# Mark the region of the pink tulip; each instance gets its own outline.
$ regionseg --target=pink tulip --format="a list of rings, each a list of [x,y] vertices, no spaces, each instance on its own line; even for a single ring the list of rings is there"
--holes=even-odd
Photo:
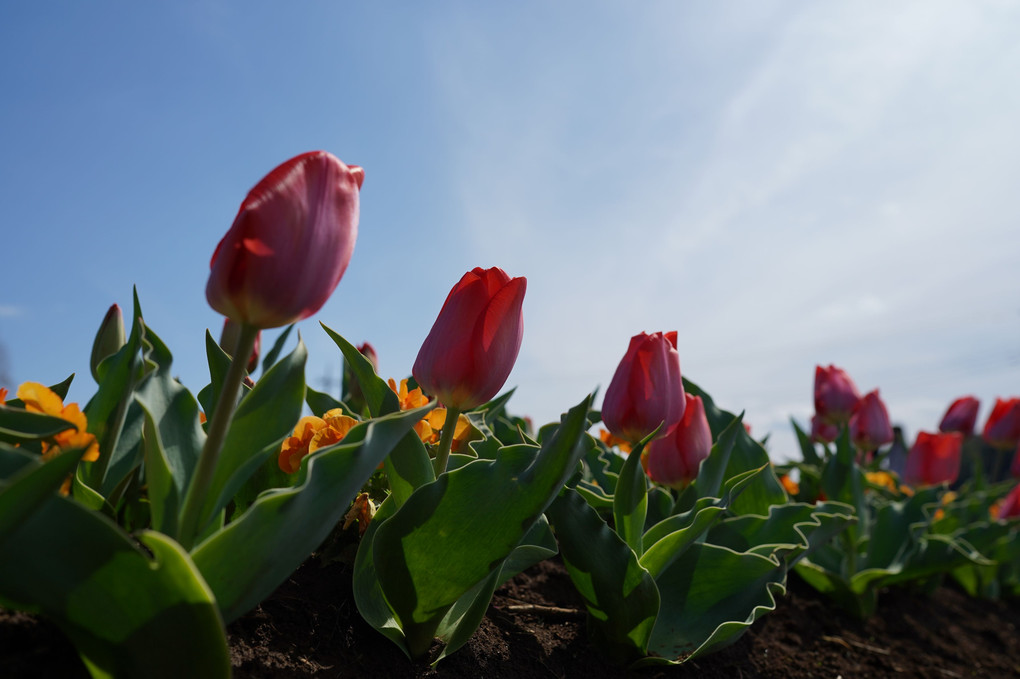
[[[840,368],[830,364],[827,368],[820,366],[816,366],[814,390],[815,413],[826,423],[839,425],[847,422],[851,415],[855,406],[860,398],[855,385],[846,372]]]
[[[904,481],[910,485],[933,485],[945,482],[951,483],[955,481],[959,472],[963,435],[957,432],[935,434],[922,431],[918,433],[917,439],[908,453],[904,473]]]
[[[677,332],[657,332],[650,335],[643,333],[632,338],[625,356],[621,361],[606,391],[602,408],[602,421],[613,435],[633,443],[637,443],[663,424],[658,436],[666,435],[683,417],[685,409],[685,398],[677,349]]]
[[[683,488],[697,477],[701,461],[709,456],[712,446],[712,436],[701,397],[684,393],[686,405],[682,420],[664,437],[658,438],[649,443],[646,460],[646,466],[649,477],[657,483],[676,488]]]
[[[274,169],[247,194],[230,229],[218,245],[211,260],[211,271],[206,290],[207,299],[212,308],[234,321],[259,328],[279,327],[306,318],[318,311],[336,288],[350,261],[356,239],[359,211],[359,191],[365,174],[360,167],[347,165],[326,151],[315,151],[296,156]]]
[[[950,405],[942,419],[939,428],[943,433],[954,432],[959,432],[968,437],[973,433],[980,405],[979,400],[972,396],[966,396],[957,399]]]
[[[862,451],[873,451],[893,440],[893,432],[888,412],[876,389],[862,397],[854,408],[849,424],[851,439],[856,447]]]
[[[997,448],[1008,449],[1015,447],[1020,441],[1020,398],[1001,399],[997,398],[993,409],[986,422],[983,432],[983,437],[988,443]]]
[[[491,399],[504,384],[512,369],[519,352],[523,335],[522,305],[526,289],[525,277],[511,278],[500,268],[475,268],[463,276],[450,292],[414,363],[412,373],[419,386],[427,393],[437,397],[443,405],[462,411],[469,410]]]

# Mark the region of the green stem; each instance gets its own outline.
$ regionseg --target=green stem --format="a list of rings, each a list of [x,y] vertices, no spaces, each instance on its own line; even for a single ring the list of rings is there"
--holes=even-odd
[[[460,410],[453,407],[448,407],[439,445],[434,462],[434,468],[436,476],[446,471],[449,456],[456,428],[456,425],[460,415]]]
[[[237,346],[233,353],[230,367],[224,379],[218,401],[209,424],[207,438],[187,491],[179,522],[178,541],[189,552],[201,527],[202,514],[220,455],[237,403],[247,366],[259,329],[242,323]]]

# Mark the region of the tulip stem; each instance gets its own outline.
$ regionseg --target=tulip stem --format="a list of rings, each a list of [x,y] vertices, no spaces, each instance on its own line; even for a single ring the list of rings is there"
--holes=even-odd
[[[446,471],[453,440],[455,434],[457,422],[460,415],[460,410],[453,407],[447,407],[446,417],[442,431],[439,445],[434,462],[434,468],[436,476]]]
[[[238,339],[238,345],[232,355],[230,367],[224,379],[216,406],[209,423],[207,437],[186,494],[178,527],[178,541],[185,549],[190,551],[201,527],[202,515],[217,464],[237,403],[248,364],[259,329],[242,323]]]

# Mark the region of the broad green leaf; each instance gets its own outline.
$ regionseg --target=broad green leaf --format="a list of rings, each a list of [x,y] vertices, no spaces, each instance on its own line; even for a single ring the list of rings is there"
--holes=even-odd
[[[53,496],[4,541],[0,555],[0,596],[6,605],[44,614],[58,624],[73,642],[96,677],[197,677],[224,678],[230,676],[230,662],[223,624],[211,594],[184,550],[162,534],[145,531],[138,535],[144,550],[108,519],[66,498]]]
[[[533,447],[525,445],[505,447],[496,461],[476,460],[461,468],[440,475],[435,481],[418,488],[376,532],[373,543],[373,556],[381,587],[404,633],[412,657],[426,652],[438,625],[450,607],[470,589],[490,575],[514,549],[555,496],[576,465],[584,449],[579,444],[584,434],[588,404],[587,398],[567,414],[557,430],[536,455]]]
[[[232,419],[216,468],[199,525],[204,526],[221,511],[252,474],[275,452],[282,441],[289,436],[300,417],[304,394],[304,367],[307,355],[304,345],[299,338],[298,345],[291,354],[273,366],[241,401]]]
[[[30,516],[37,508],[49,499],[73,470],[84,453],[86,449],[73,449],[61,453],[45,462],[40,461],[27,464],[14,475],[0,483],[0,553],[5,538]]]
[[[397,503],[391,494],[379,507],[361,540],[354,563],[353,590],[356,605],[361,616],[372,627],[395,643],[407,657],[411,657],[399,622],[387,603],[377,576],[372,548],[377,530],[397,510]]]
[[[320,417],[328,411],[339,408],[347,415],[358,418],[344,403],[331,395],[306,386],[305,400],[312,413]]]
[[[732,643],[759,617],[775,608],[777,595],[785,593],[786,569],[771,559],[754,554],[736,552],[723,547],[700,543],[691,546],[662,573],[655,579],[661,598],[658,615],[647,649],[649,657],[634,663],[634,667],[684,661],[710,652]]]
[[[636,555],[622,540],[575,491],[566,488],[546,511],[554,528],[564,563],[575,586],[584,600],[589,613],[589,630],[594,645],[615,663],[626,663],[643,656],[654,625],[660,602],[659,592],[650,574],[640,566]]]
[[[370,414],[374,417],[394,412],[399,410],[399,401],[397,395],[389,388],[388,384],[376,375],[374,367],[371,362],[358,351],[356,347],[348,342],[341,336],[324,324],[320,323],[327,334],[337,345],[360,385]]]
[[[275,364],[282,352],[288,338],[295,325],[291,324],[286,327],[277,338],[269,352],[266,353],[262,362],[262,374],[264,375]]]
[[[230,366],[231,358],[219,345],[208,330],[205,337],[207,360],[210,373],[210,384],[199,392],[198,399],[208,419],[211,421],[218,403],[223,383]]]
[[[435,480],[435,472],[428,453],[418,435],[412,431],[405,436],[394,448],[384,462],[384,467],[390,487],[392,500],[397,507],[401,506],[416,489]]]
[[[264,491],[243,515],[201,543],[193,550],[192,557],[216,596],[225,620],[232,621],[255,606],[285,580],[326,537],[347,510],[356,493],[397,443],[432,406],[395,413],[357,425],[338,445],[319,450],[303,459],[294,487]]]
[[[24,410],[17,408],[0,406],[0,441],[11,443],[19,443],[29,440],[38,440],[51,437],[63,431],[76,428],[71,422],[58,417]]]
[[[557,553],[557,546],[546,519],[543,515],[498,569],[493,570],[489,576],[467,592],[454,604],[439,625],[437,634],[446,644],[433,665],[454,652],[466,643],[477,629],[486,613],[496,588],[516,575]]]

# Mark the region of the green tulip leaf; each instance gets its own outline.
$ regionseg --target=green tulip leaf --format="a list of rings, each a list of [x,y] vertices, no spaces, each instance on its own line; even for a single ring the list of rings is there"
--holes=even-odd
[[[192,557],[215,594],[225,619],[229,622],[250,610],[282,583],[327,536],[348,509],[350,502],[382,461],[411,428],[433,405],[395,413],[357,425],[338,445],[319,450],[303,459],[293,487],[270,490],[261,494],[245,513],[221,530],[214,533],[193,550]],[[274,366],[270,373],[284,366],[288,359]]]
[[[397,396],[384,380],[379,378],[371,361],[359,352],[356,347],[348,342],[341,336],[324,324],[319,323],[327,334],[341,350],[345,360],[350,367],[361,388],[370,413],[374,417],[394,412],[399,410],[399,401]]]
[[[266,353],[262,362],[262,376],[276,363],[284,348],[287,340],[295,325],[291,324],[285,328],[277,338],[269,352]]]
[[[343,402],[328,394],[306,386],[305,401],[313,414],[320,416],[331,410],[337,409],[341,409],[346,415],[360,419]]]
[[[0,406],[0,441],[8,443],[19,443],[27,441],[45,439],[67,430],[76,428],[71,422],[58,417],[24,410],[17,408]]]
[[[819,466],[823,463],[818,455],[815,445],[809,434],[802,430],[796,421],[791,418],[791,423],[794,429],[802,455],[804,463]]]
[[[391,493],[391,497],[397,508],[403,504],[416,489],[435,480],[435,472],[428,453],[418,435],[412,431],[399,442],[384,462],[384,467]]]
[[[373,559],[381,588],[404,634],[408,650],[414,658],[427,652],[438,626],[452,605],[472,588],[492,574],[515,549],[573,471],[583,451],[582,445],[588,405],[588,398],[565,415],[555,434],[537,452],[531,445],[506,446],[495,461],[476,460],[439,476],[436,480],[417,489],[398,510],[379,527],[372,542]]]
[[[638,556],[643,553],[642,540],[647,512],[647,480],[640,459],[644,445],[638,445],[628,456],[621,470],[614,494],[613,509],[614,526],[624,541]]]
[[[108,519],[66,498],[53,496],[4,540],[0,558],[0,596],[7,606],[44,614],[56,623],[75,644],[94,677],[194,677],[225,678],[230,676],[230,661],[224,627],[212,596],[184,549],[162,534],[146,531],[137,534],[144,550]]]
[[[4,542],[4,538],[15,530],[41,505],[49,499],[76,467],[86,449],[72,449],[60,453],[44,463],[38,458],[26,462],[16,473],[0,482],[0,547]]]
[[[660,596],[652,576],[639,564],[637,556],[615,531],[610,528],[576,491],[565,489],[546,511],[555,530],[563,560],[572,581],[584,600],[589,613],[589,630],[593,643],[613,662],[624,664],[644,655],[659,610]]]
[[[658,616],[647,647],[648,657],[634,662],[633,667],[682,662],[713,651],[732,643],[759,617],[775,608],[777,595],[785,593],[786,569],[772,559],[751,553],[739,553],[721,546],[699,543],[690,546],[655,579],[661,598]]]

